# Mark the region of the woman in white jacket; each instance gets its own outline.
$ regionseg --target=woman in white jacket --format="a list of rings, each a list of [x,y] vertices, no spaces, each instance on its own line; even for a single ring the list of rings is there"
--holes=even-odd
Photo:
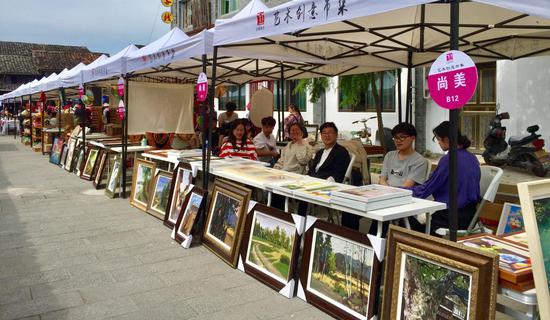
[[[281,156],[278,161],[273,168],[300,174],[305,174],[307,165],[314,155],[313,149],[303,137],[305,134],[302,126],[298,123],[293,123],[288,130],[289,130],[289,136],[291,140],[281,151]]]

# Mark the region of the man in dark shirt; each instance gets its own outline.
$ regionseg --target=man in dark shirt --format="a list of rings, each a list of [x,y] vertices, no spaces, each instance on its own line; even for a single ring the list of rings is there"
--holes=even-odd
[[[317,152],[309,167],[307,175],[336,182],[342,183],[350,160],[350,156],[347,150],[342,146],[337,143],[338,130],[333,122],[326,122],[320,126],[321,138],[325,146],[325,148]]]

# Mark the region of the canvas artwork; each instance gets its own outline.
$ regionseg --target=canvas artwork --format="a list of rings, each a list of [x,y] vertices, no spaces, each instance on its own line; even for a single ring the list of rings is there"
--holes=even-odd
[[[105,192],[106,195],[112,198],[116,197],[117,188],[120,184],[119,180],[120,180],[121,171],[122,171],[120,159],[119,160],[116,156],[113,161],[113,164],[112,169],[108,178],[106,187]]]
[[[88,155],[85,163],[84,168],[81,174],[81,178],[87,179],[90,180],[92,179],[95,167],[99,152],[99,148],[92,148],[88,150]]]
[[[203,237],[203,242],[207,248],[211,250],[231,266],[235,267],[241,240],[243,223],[251,192],[249,189],[230,182],[217,180],[216,179],[212,193],[212,197],[206,220],[206,225]]]
[[[81,148],[80,148],[77,154],[79,154],[78,155],[75,162],[74,173],[78,176],[80,176],[81,175],[82,167],[85,155],[85,152],[83,147]]]
[[[106,151],[102,151],[99,157],[99,161],[93,182],[94,187],[98,190],[101,186],[104,178],[104,171],[107,160],[108,152]]]
[[[506,202],[503,207],[498,227],[495,235],[505,235],[518,232],[524,231],[524,226],[523,217],[521,211],[521,206],[519,205]]]
[[[382,319],[495,319],[496,293],[498,286],[498,255],[493,252],[480,250],[392,225],[390,225],[386,246],[384,290],[382,314]]]
[[[167,211],[166,218],[164,224],[171,228],[175,225],[178,219],[180,212],[182,212],[182,207],[184,204],[186,194],[189,192],[188,188],[192,181],[192,173],[191,169],[187,167],[183,167],[179,165],[174,172],[174,176],[171,188],[169,204]]]
[[[376,303],[379,287],[378,282],[381,264],[377,257],[369,239],[359,232],[339,227],[324,221],[318,220],[306,231],[300,278],[301,286],[305,288],[305,300],[339,319],[370,319],[376,312]]]
[[[64,168],[68,152],[68,147],[65,143],[63,146],[63,150],[61,155],[61,159],[59,165],[63,168]]]
[[[181,243],[188,238],[191,234],[193,227],[202,208],[205,198],[205,194],[203,190],[197,187],[190,191],[185,199],[184,210],[180,215],[177,222],[176,227],[176,233],[175,237],[177,242]]]
[[[172,177],[171,173],[166,171],[160,170],[156,175],[154,180],[152,196],[148,205],[147,212],[156,217],[163,220],[167,209],[169,199]]]
[[[528,248],[528,236],[526,232],[519,232],[517,233],[516,233],[504,236],[503,238],[523,246],[526,248]]]
[[[63,150],[63,139],[57,138],[55,138],[51,149],[49,161],[54,164],[59,165],[61,160],[61,154]]]
[[[531,257],[533,274],[539,307],[540,319],[550,319],[550,303],[540,303],[550,301],[550,179],[541,180],[517,184],[520,199],[529,247],[529,252]]]
[[[72,160],[73,162],[74,151],[76,147],[76,140],[71,138],[70,140],[69,138],[68,151],[65,164],[64,166],[65,170],[70,171],[68,172],[72,171]]]
[[[132,185],[132,191],[130,203],[136,207],[142,210],[146,211],[150,200],[152,195],[152,186],[156,165],[154,162],[146,161],[141,159],[137,159],[134,165],[134,169]]]

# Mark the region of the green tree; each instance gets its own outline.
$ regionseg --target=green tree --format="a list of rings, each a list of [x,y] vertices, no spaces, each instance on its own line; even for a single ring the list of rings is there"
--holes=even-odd
[[[325,92],[330,86],[330,79],[327,77],[319,77],[321,78],[300,79],[297,84],[293,91],[294,94],[301,93],[305,94],[309,91],[309,101],[315,104],[318,100]]]

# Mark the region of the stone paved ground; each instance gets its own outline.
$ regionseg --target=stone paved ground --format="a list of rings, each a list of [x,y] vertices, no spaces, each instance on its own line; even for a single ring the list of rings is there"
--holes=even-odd
[[[129,205],[127,200],[106,198],[102,191],[93,190],[91,184],[49,163],[46,157],[32,151],[11,137],[0,136],[0,319],[103,319],[107,318],[126,319],[277,319],[332,319],[325,314],[297,298],[287,299],[243,273],[229,267],[201,245],[185,251],[170,239],[170,231],[158,220]],[[497,319],[512,319],[497,313]]]
[[[297,298],[289,300],[245,274],[231,268],[206,249],[200,246],[185,250],[170,239],[170,231],[158,220],[130,206],[127,200],[108,198],[92,188],[91,183],[78,178],[49,163],[45,157],[30,150],[12,137],[0,137],[0,319],[170,319],[332,319],[325,314]]]

